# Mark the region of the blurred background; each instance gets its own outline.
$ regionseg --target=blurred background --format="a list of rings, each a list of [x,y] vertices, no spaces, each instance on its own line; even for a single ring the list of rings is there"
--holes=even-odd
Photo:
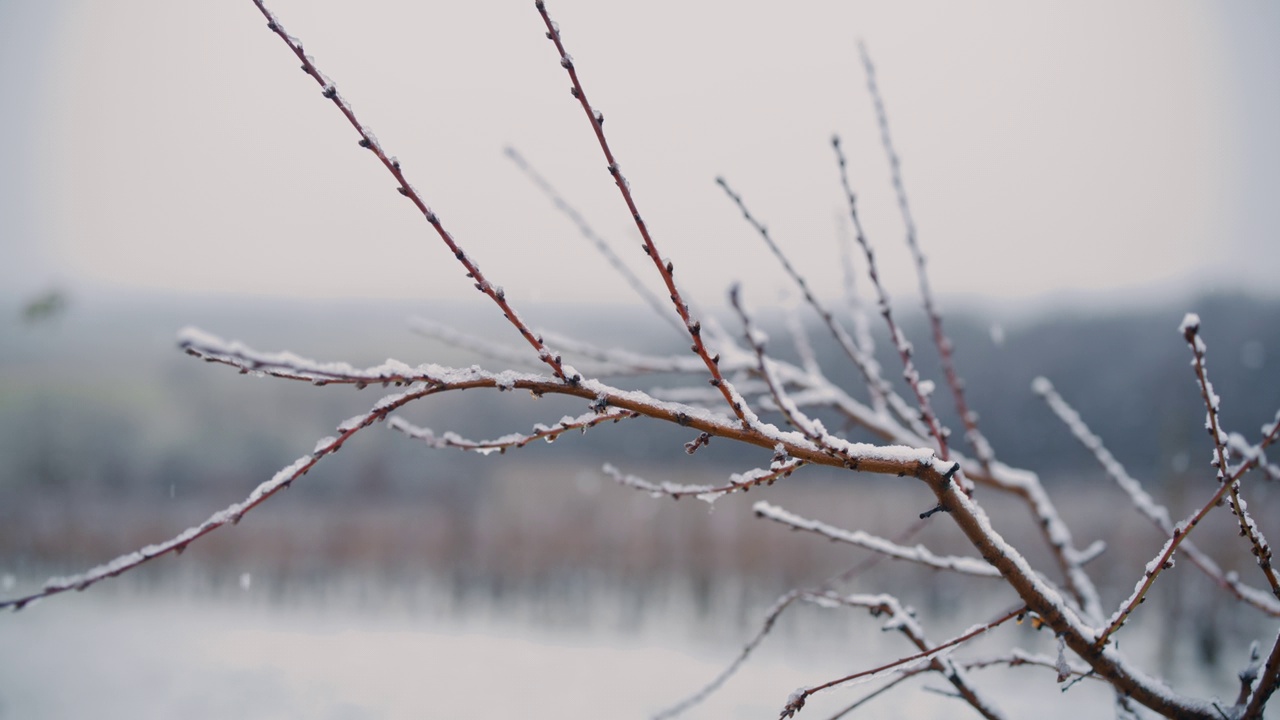
[[[1001,460],[1040,472],[1083,544],[1104,538],[1112,549],[1097,577],[1117,604],[1160,543],[1029,388],[1035,375],[1048,376],[1122,461],[1180,516],[1204,501],[1210,451],[1186,346],[1176,329],[1185,311],[1199,312],[1226,426],[1249,437],[1280,408],[1280,300],[1275,279],[1280,268],[1280,10],[1268,4],[1082,3],[1051,8],[992,1],[979,12],[945,3],[802,3],[652,2],[628,7],[564,0],[550,4],[654,236],[694,303],[732,328],[724,291],[737,281],[787,358],[783,316],[799,313],[832,377],[857,385],[777,264],[713,181],[720,174],[736,187],[822,297],[836,303],[848,290],[839,257],[850,233],[829,142],[841,134],[862,214],[886,284],[926,371],[937,377],[856,42],[864,39],[875,61],[922,243],[972,403]],[[184,325],[321,360],[499,365],[409,330],[408,317],[426,317],[502,343],[519,340],[371,158],[250,3],[41,2],[0,2],[0,583],[7,597],[173,534],[241,498],[378,395],[241,376],[182,356],[173,338]],[[754,520],[749,497],[671,504],[611,484],[598,469],[606,461],[655,481],[716,482],[769,459],[719,442],[688,458],[681,431],[637,421],[490,458],[432,449],[376,427],[242,523],[123,579],[0,620],[0,717],[69,716],[94,708],[136,717],[509,715],[644,716],[694,690],[725,666],[779,593],[850,567],[864,556]],[[636,237],[531,3],[281,2],[271,3],[471,255],[532,325],[635,351],[682,353],[685,345],[502,152],[516,147],[655,289]],[[870,618],[808,609],[779,624],[776,639],[696,717],[754,717],[776,711],[794,687],[826,680],[906,652]],[[1130,649],[1172,680],[1225,695],[1263,618],[1222,611],[1203,576],[1174,573],[1149,626],[1186,628],[1177,635],[1136,635]],[[922,488],[813,470],[774,487],[768,500],[827,522],[893,536],[931,503]],[[895,565],[865,573],[849,590],[900,593],[938,640],[1013,602],[999,589]],[[468,394],[434,399],[408,414],[417,423],[487,439],[584,412],[577,402]],[[1051,674],[990,670],[994,689],[1018,685],[1013,710],[1059,696]],[[1201,532],[1222,542],[1219,561],[1253,579],[1226,515]],[[911,689],[897,696],[908,716],[939,717],[953,702]],[[1062,703],[1067,718],[1110,699],[1085,683]],[[1001,530],[1036,547],[1025,512],[1008,505]],[[955,548],[956,533],[937,526],[920,538],[937,549]],[[1258,517],[1275,507],[1274,487],[1257,485]],[[496,676],[524,703],[511,706],[489,690]],[[626,380],[639,389],[673,385],[679,377]],[[1054,649],[1024,629],[1010,639]]]

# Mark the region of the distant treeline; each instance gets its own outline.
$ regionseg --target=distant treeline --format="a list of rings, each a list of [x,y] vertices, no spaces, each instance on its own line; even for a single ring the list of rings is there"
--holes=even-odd
[[[346,418],[362,411],[380,396],[381,389],[318,388],[280,380],[250,378],[182,356],[171,342],[176,329],[191,321],[264,350],[286,349],[317,358],[374,364],[389,356],[406,361],[506,367],[411,334],[402,322],[413,306],[369,303],[338,307],[297,302],[171,303],[122,301],[78,303],[58,324],[24,327],[13,317],[0,352],[0,488],[10,499],[30,491],[115,496],[239,495],[297,457]],[[1219,295],[1165,309],[1066,314],[1003,324],[974,315],[953,313],[945,319],[972,404],[999,459],[1052,479],[1101,472],[1030,388],[1033,377],[1046,375],[1134,475],[1156,485],[1182,472],[1208,476],[1210,448],[1203,429],[1204,411],[1189,367],[1189,351],[1176,329],[1185,311],[1200,313],[1212,380],[1222,398],[1226,427],[1252,436],[1280,405],[1280,302]],[[316,493],[375,498],[426,493],[464,503],[502,459],[471,457],[459,451],[430,450],[396,433],[383,432],[354,445],[308,482]],[[639,420],[520,450],[522,462],[575,460],[591,471],[607,460],[621,466],[672,456],[671,478],[712,465],[742,471],[763,461],[714,442],[694,458],[666,451],[691,439],[666,426]],[[469,392],[430,400],[413,421],[486,439],[585,411],[562,399],[492,394],[480,402]],[[611,311],[606,318],[578,308],[578,327],[549,328],[565,333],[616,339],[620,347],[649,348],[665,343],[676,354],[685,347],[670,329],[636,311]],[[814,323],[807,323],[821,365],[855,388],[854,371]],[[449,310],[459,326],[501,343],[517,340],[481,310]],[[924,374],[936,377],[936,356],[918,317],[905,323]],[[934,399],[962,450],[961,432],[942,382]],[[788,358],[789,334],[779,323],[770,329],[770,352]],[[678,377],[646,376],[623,381],[645,389],[676,386]],[[877,352],[885,368],[897,367],[880,332]]]

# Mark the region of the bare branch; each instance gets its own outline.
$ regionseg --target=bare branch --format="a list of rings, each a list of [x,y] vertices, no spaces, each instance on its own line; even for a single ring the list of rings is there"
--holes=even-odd
[[[689,697],[655,715],[653,720],[664,720],[675,717],[703,701],[719,689],[745,662],[772,629],[778,618],[786,609],[803,596],[806,591],[797,589],[784,594],[767,610],[761,628],[753,638],[746,643],[736,658],[715,678],[711,682]]]
[[[1220,425],[1220,399],[1214,391],[1208,378],[1205,360],[1206,347],[1199,335],[1200,318],[1193,314],[1188,314],[1184,319],[1180,328],[1193,353],[1193,365],[1206,409],[1206,428],[1213,440],[1216,457],[1215,467],[1219,481],[1224,481],[1230,471],[1227,450],[1227,439]],[[1237,477],[1229,486],[1229,504],[1238,521],[1241,536],[1246,537],[1251,545],[1254,557],[1267,580],[1274,595],[1280,599],[1280,580],[1272,564],[1272,551],[1263,533],[1247,510],[1247,505],[1241,496]]]
[[[614,181],[643,240],[643,251],[652,261],[666,286],[673,304],[693,342],[691,350],[702,359],[712,377],[712,384],[719,389],[739,420],[748,428],[752,423],[745,402],[722,375],[718,367],[718,356],[713,356],[704,343],[700,323],[691,317],[689,306],[683,299],[674,280],[674,264],[660,253],[635,202],[628,182],[622,172],[603,131],[603,114],[590,104],[573,60],[565,48],[557,24],[550,18],[543,0],[536,0],[535,4],[546,26],[546,36],[553,42],[560,57],[561,66],[566,70],[572,83],[571,94],[577,99],[588,119],[607,162],[607,169]]]
[[[779,477],[786,477],[807,463],[781,455],[776,455],[768,470],[757,468],[744,473],[735,473],[730,476],[730,483],[721,486],[679,484],[666,481],[659,483],[653,483],[637,476],[623,473],[611,464],[604,465],[602,470],[619,484],[647,492],[656,497],[669,497],[675,500],[691,496],[710,503],[727,494],[738,491],[747,492],[753,487],[764,485],[772,485]],[[705,442],[701,435],[699,440]]]
[[[1280,634],[1278,634],[1271,651],[1263,668],[1262,673],[1255,690],[1242,716],[1242,720],[1250,720],[1262,717],[1263,710],[1270,698],[1280,686]]]
[[[601,423],[639,417],[639,413],[614,409],[587,413],[574,418],[565,415],[555,426],[536,424],[532,433],[513,433],[495,439],[478,441],[466,439],[451,431],[438,435],[429,429],[416,426],[399,416],[390,418],[388,426],[403,433],[409,437],[425,442],[428,446],[436,448],[455,448],[485,455],[493,452],[504,453],[509,449],[524,447],[535,440],[542,440],[551,443],[570,430],[578,430],[583,433]]]
[[[782,508],[764,501],[759,501],[752,507],[756,515],[795,529],[814,533],[831,540],[846,543],[878,553],[890,558],[921,564],[939,570],[947,570],[980,577],[999,578],[1001,573],[984,560],[974,558],[936,555],[920,544],[913,548],[900,545],[881,537],[869,534],[863,531],[850,531],[796,515]]]
[[[339,435],[319,440],[312,452],[299,458],[259,485],[243,500],[215,513],[198,525],[190,527],[170,539],[140,548],[76,575],[49,578],[40,591],[16,598],[0,601],[0,608],[19,610],[35,600],[71,590],[81,591],[103,580],[120,575],[158,557],[172,553],[180,554],[193,542],[229,523],[237,525],[245,515],[305,474],[323,458],[337,452],[350,437],[408,403],[435,392],[435,387],[420,387],[384,397],[368,412],[350,419],[338,427]]]
[[[507,146],[504,153],[523,173],[553,204],[562,213],[578,228],[580,234],[591,243],[610,265],[628,284],[655,312],[659,316],[683,336],[685,329],[670,315],[670,308],[649,290],[614,251],[608,242],[594,231],[579,211],[566,201],[563,197],[514,147]]]
[[[1169,538],[1174,534],[1174,526],[1166,507],[1155,502],[1138,481],[1129,475],[1122,464],[1111,454],[1099,437],[1092,433],[1081,417],[1056,391],[1047,379],[1040,377],[1033,382],[1033,389],[1043,397],[1052,410],[1082,444],[1093,453],[1106,472],[1127,495],[1138,512],[1147,518]],[[1272,616],[1280,617],[1280,601],[1253,588],[1242,585],[1237,579],[1224,573],[1215,561],[1191,542],[1187,541],[1182,544],[1182,550],[1192,562],[1221,587],[1232,593],[1237,598]]]
[[[802,688],[793,693],[781,713],[780,718],[793,717],[804,705],[808,697],[818,692],[838,686],[846,686],[878,677],[891,672],[901,672],[931,661],[942,653],[982,635],[994,628],[1025,613],[1027,608],[1019,607],[990,622],[975,626],[956,637],[932,648],[878,667],[855,673],[809,688]]]
[[[474,279],[474,286],[498,305],[506,318],[533,348],[541,360],[550,366],[555,376],[566,383],[575,383],[582,378],[574,371],[563,365],[561,357],[548,349],[543,341],[530,330],[507,300],[503,288],[493,284],[484,276],[476,262],[466,254],[454,238],[444,227],[438,215],[431,209],[405,177],[399,161],[386,153],[373,133],[359,121],[350,105],[337,90],[336,85],[318,69],[310,55],[305,53],[301,41],[287,33],[277,18],[265,5],[263,0],[252,0],[266,19],[268,28],[282,39],[302,64],[302,69],[322,87],[323,96],[332,101],[360,136],[359,146],[371,151],[398,183],[397,190],[414,204],[457,260],[465,267],[468,278]]]
[[[893,390],[880,374],[878,364],[866,350],[862,349],[842,326],[835,320],[833,315],[814,295],[804,277],[798,273],[770,235],[766,226],[752,215],[739,194],[735,193],[724,178],[717,178],[717,183],[740,211],[747,222],[751,225],[799,288],[808,304],[815,310],[841,349],[863,376],[874,398],[879,397],[885,399],[903,421],[919,434],[930,432],[918,424],[917,416]],[[941,456],[946,459],[945,450]]]
[[[919,286],[925,311],[930,321],[935,346],[938,351],[945,378],[953,396],[957,412],[966,428],[966,438],[983,468],[988,470],[994,459],[993,449],[977,427],[977,415],[969,408],[964,391],[964,384],[954,365],[954,345],[943,329],[942,319],[930,287],[926,265],[926,259],[918,243],[916,227],[902,177],[900,160],[892,141],[887,114],[877,83],[875,69],[864,43],[860,41],[858,46],[867,80],[868,91],[873,101],[884,149],[891,169],[891,178],[906,231],[906,242],[915,261]]]

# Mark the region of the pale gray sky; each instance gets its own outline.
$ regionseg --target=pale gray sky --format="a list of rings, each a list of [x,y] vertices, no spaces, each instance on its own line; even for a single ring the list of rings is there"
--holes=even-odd
[[[775,302],[790,293],[775,264],[712,181],[725,174],[823,294],[838,293],[837,220],[843,207],[828,141],[833,130],[844,135],[866,224],[895,295],[910,293],[912,276],[855,44],[865,38],[876,61],[934,284],[943,293],[1014,303],[1101,291],[1135,294],[1216,283],[1275,292],[1280,271],[1280,6],[1271,3],[1111,2],[795,2],[788,6],[744,0],[652,0],[642,3],[548,0],[657,241],[696,300],[718,304],[728,283],[741,279],[754,303]],[[0,234],[4,285],[22,294],[51,284],[284,295],[450,298],[476,295],[459,267],[280,41],[268,31],[251,2],[69,1],[10,0],[0,4]],[[502,155],[510,142],[555,183],[648,280],[634,231],[530,0],[487,2],[278,0],[271,5],[361,115],[471,255],[512,298],[631,302],[630,291]]]

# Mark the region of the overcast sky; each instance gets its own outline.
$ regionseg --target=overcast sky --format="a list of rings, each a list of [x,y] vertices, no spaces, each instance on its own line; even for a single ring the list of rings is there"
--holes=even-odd
[[[842,202],[829,143],[833,131],[844,136],[866,225],[895,296],[910,292],[913,279],[855,43],[861,37],[874,55],[934,285],[944,294],[1014,304],[1089,293],[1128,297],[1213,284],[1276,293],[1280,259],[1280,4],[1259,2],[797,2],[789,5],[743,0],[652,0],[642,3],[548,0],[656,241],[696,300],[717,304],[735,279],[758,305],[794,297],[773,261],[713,182],[726,175],[822,294],[838,294]],[[0,7],[0,248],[0,279],[12,295],[51,286],[327,297],[479,298],[464,273],[278,39],[268,31],[251,2],[5,0]],[[633,302],[626,285],[501,153],[510,142],[541,170],[649,281],[635,232],[530,0],[475,2],[279,0],[271,5],[378,136],[459,241],[514,301]]]

